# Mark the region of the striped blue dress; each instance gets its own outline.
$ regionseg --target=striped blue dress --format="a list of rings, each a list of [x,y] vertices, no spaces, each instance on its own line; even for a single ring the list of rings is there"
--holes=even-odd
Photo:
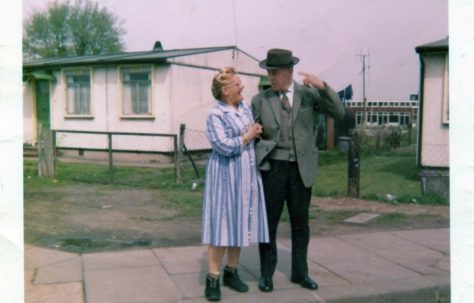
[[[245,132],[249,124],[254,122],[252,114],[248,105],[241,102],[237,109],[219,101],[211,110],[207,120],[207,136],[213,149],[207,165],[202,218],[202,243],[217,246],[225,246],[238,247],[247,246],[253,242],[268,242],[269,238],[264,196],[260,173],[257,169],[253,141],[244,146],[240,137]]]

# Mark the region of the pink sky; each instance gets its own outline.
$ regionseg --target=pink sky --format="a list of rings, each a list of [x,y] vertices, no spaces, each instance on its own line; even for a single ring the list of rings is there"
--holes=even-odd
[[[234,45],[259,59],[263,59],[268,49],[273,47],[288,48],[301,60],[295,71],[305,71],[317,74],[337,90],[352,83],[355,99],[361,98],[362,90],[361,62],[357,54],[370,52],[370,68],[368,72],[366,91],[368,99],[408,99],[410,94],[418,93],[419,79],[419,60],[414,48],[419,45],[444,38],[448,35],[448,0],[300,0],[296,1],[278,0],[176,0],[172,1],[138,0],[131,5],[129,0],[98,0],[99,5],[106,7],[118,16],[127,32],[124,38],[127,51],[150,50],[156,40],[161,40],[165,49]],[[45,8],[49,0],[23,0],[24,17],[29,15],[35,10]]]

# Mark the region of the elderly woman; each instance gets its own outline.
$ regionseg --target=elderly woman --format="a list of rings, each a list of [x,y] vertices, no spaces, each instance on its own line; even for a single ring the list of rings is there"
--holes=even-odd
[[[202,218],[202,244],[208,244],[208,273],[206,280],[205,296],[210,301],[219,301],[221,296],[219,282],[221,261],[227,251],[227,263],[223,272],[223,284],[239,292],[248,292],[248,287],[239,277],[237,271],[241,248],[252,242],[268,242],[269,238],[261,177],[257,169],[253,141],[263,132],[260,124],[254,123],[252,113],[248,105],[242,102],[243,98],[241,94],[244,87],[234,68],[227,67],[220,70],[213,79],[212,86],[212,92],[217,102],[211,110],[207,120],[207,135],[212,147],[212,151],[207,165]]]

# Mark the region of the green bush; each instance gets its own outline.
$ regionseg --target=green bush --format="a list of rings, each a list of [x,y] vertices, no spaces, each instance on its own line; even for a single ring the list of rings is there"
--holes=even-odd
[[[399,148],[401,145],[401,136],[402,132],[400,128],[401,127],[388,127],[384,129],[383,134],[383,139],[384,145],[388,147],[389,148]]]

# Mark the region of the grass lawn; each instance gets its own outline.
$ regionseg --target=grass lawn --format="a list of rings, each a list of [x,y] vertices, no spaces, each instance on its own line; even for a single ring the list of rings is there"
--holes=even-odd
[[[439,197],[423,195],[416,165],[414,148],[405,147],[391,152],[363,152],[360,157],[360,198],[372,200],[406,203],[434,204],[447,205],[447,201]],[[168,197],[171,203],[183,203],[184,208],[188,203],[195,203],[197,196],[202,195],[203,183],[193,186],[196,178],[192,165],[187,164],[183,166],[182,183],[176,185],[174,167],[156,168],[126,167],[121,166],[114,169],[114,185],[156,188],[163,190],[164,195]],[[29,181],[24,185],[31,187],[49,184],[69,182],[110,183],[108,165],[67,163],[58,163],[58,174],[56,180],[41,179],[36,177],[36,161],[25,161],[24,167],[26,180]],[[347,191],[347,154],[334,150],[327,152],[321,152],[319,162],[319,175],[313,189],[313,196],[345,196]],[[200,176],[204,176],[205,166],[201,164],[198,168]]]
[[[416,164],[415,151],[411,148],[403,148],[394,151],[377,153],[371,152],[362,152],[360,156],[360,197],[364,199],[405,203],[435,204],[446,205],[447,201],[439,197],[431,195],[423,195],[421,191],[421,183]],[[348,161],[347,154],[337,151],[321,152],[320,159],[320,172],[314,187],[313,185],[313,195],[318,196],[344,196],[347,191]]]

